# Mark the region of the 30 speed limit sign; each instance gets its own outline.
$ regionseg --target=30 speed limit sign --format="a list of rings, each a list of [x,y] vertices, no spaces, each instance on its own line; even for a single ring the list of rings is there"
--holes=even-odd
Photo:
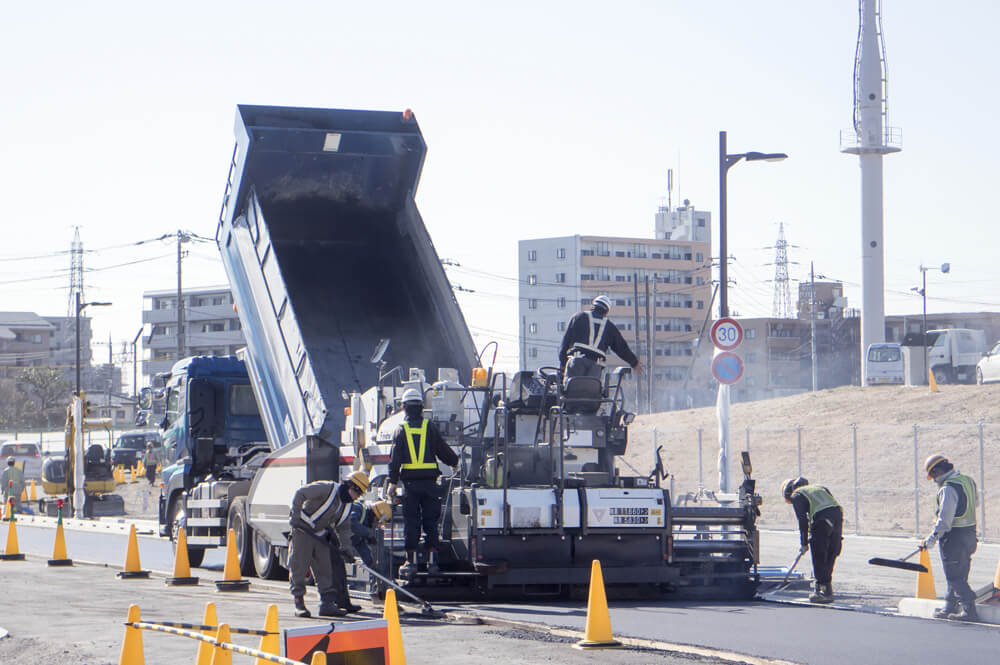
[[[728,317],[717,320],[711,330],[711,337],[714,345],[721,350],[726,351],[730,351],[736,348],[741,344],[743,337],[743,329],[737,321]]]

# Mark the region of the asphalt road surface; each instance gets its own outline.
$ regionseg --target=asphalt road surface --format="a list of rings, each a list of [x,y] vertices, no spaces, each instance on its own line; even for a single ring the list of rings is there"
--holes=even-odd
[[[947,622],[772,602],[734,603],[674,602],[613,602],[610,611],[615,636],[634,637],[653,641],[703,646],[759,657],[819,665],[841,665],[845,663],[865,663],[876,665],[963,663],[983,663],[995,660],[1000,637],[1000,627]],[[585,603],[534,603],[528,604],[478,604],[468,606],[478,613],[499,618],[583,630],[586,618]],[[125,558],[128,534],[109,530],[103,532],[66,530],[67,546],[71,558],[105,563],[112,567],[121,567]],[[170,542],[156,536],[139,536],[141,567],[161,571],[172,571],[173,557]],[[49,556],[53,540],[53,529],[22,525],[17,532],[22,552]],[[910,544],[904,541],[885,539],[854,545],[855,554],[845,557],[845,571],[859,570],[856,563],[869,555],[866,549],[906,551]],[[769,535],[775,553],[782,553],[790,543],[794,549],[794,534]],[[224,553],[215,550],[206,556],[206,569],[220,571]],[[878,574],[891,576],[882,584],[892,587],[895,572]],[[912,586],[912,577],[899,577]],[[939,592],[943,591],[943,579],[938,582]]]

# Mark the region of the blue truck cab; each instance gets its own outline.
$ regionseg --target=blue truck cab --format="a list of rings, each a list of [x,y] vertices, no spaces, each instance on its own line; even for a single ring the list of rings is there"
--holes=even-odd
[[[232,356],[217,357],[197,356],[180,360],[173,367],[165,385],[165,415],[160,427],[165,453],[159,508],[159,533],[175,541],[178,527],[184,526],[193,566],[203,557],[205,548],[224,544],[226,526],[225,519],[230,501],[239,496],[245,496],[251,476],[252,458],[266,456],[270,451],[244,361]]]

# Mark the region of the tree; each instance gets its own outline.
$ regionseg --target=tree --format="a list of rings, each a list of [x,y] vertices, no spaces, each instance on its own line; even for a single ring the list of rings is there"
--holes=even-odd
[[[17,431],[25,426],[25,414],[33,410],[33,406],[30,400],[25,397],[23,393],[17,390],[14,381],[9,379],[1,379],[0,384],[0,428],[7,431]]]
[[[52,416],[58,417],[64,409],[69,399],[70,386],[63,378],[62,373],[59,369],[51,367],[31,367],[23,369],[17,380],[26,386],[28,394],[35,399],[37,407],[38,424],[43,424],[47,428],[51,428]]]

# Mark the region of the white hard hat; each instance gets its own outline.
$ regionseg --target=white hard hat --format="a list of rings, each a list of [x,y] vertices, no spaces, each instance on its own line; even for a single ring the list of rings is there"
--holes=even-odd
[[[592,304],[595,306],[599,306],[604,308],[605,310],[610,311],[611,307],[611,302],[609,298],[605,295],[599,295],[593,299]]]
[[[414,388],[410,388],[405,390],[402,397],[402,403],[423,403],[423,397],[420,391]]]

